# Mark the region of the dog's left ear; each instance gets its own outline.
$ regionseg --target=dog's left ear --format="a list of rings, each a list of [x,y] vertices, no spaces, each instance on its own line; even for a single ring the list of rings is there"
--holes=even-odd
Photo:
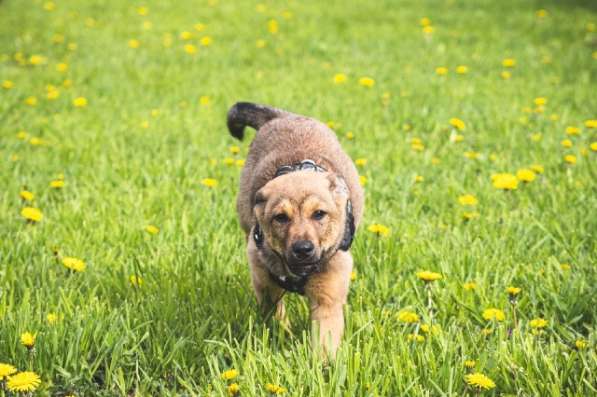
[[[355,232],[355,225],[352,204],[350,198],[350,193],[344,178],[334,174],[329,175],[330,183],[330,188],[334,195],[339,195],[346,198],[346,215],[344,233],[339,248],[340,249],[345,251],[349,250],[353,241]]]

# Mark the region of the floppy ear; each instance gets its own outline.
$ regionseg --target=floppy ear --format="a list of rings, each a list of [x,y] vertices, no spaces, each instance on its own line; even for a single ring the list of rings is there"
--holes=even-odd
[[[353,240],[355,231],[355,225],[352,206],[349,196],[350,193],[344,178],[335,174],[331,174],[329,177],[330,183],[330,188],[335,196],[340,196],[346,198],[346,208],[344,233],[340,244],[339,249],[346,251],[349,250]]]

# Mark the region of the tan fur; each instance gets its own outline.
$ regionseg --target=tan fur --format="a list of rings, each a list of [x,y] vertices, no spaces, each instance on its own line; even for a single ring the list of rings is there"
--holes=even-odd
[[[252,143],[241,177],[237,206],[241,225],[247,236],[247,249],[254,291],[264,310],[269,310],[276,304],[276,317],[284,318],[283,290],[270,277],[269,272],[279,276],[292,276],[288,263],[283,259],[288,255],[294,242],[301,240],[313,241],[317,255],[323,258],[320,271],[309,276],[304,292],[310,301],[311,317],[319,331],[318,340],[326,352],[334,355],[343,334],[343,306],[346,302],[352,265],[352,257],[349,252],[338,250],[346,226],[346,203],[350,197],[356,226],[361,221],[364,199],[357,172],[353,163],[341,148],[336,136],[327,126],[313,119],[292,115],[288,117],[271,120],[261,127]],[[313,160],[328,172],[300,171],[273,178],[279,166],[298,163],[306,159]],[[250,232],[258,221],[265,238],[264,248],[258,250]],[[313,212],[322,209],[326,214],[322,220],[313,219]],[[288,217],[288,222],[277,222],[273,217],[283,213]]]

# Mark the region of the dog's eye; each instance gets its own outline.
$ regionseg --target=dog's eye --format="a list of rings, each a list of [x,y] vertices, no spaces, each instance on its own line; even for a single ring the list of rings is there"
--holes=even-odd
[[[320,220],[324,218],[326,214],[326,212],[322,210],[318,210],[313,213],[312,218],[315,220]]]
[[[280,213],[280,214],[275,215],[273,219],[277,222],[280,223],[286,223],[290,220],[288,216],[284,213]]]

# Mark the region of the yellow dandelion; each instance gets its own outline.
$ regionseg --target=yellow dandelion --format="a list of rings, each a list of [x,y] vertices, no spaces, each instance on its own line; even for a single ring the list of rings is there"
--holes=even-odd
[[[333,76],[333,80],[334,84],[342,84],[346,82],[347,80],[347,75],[343,73],[338,73]]]
[[[421,324],[420,329],[422,332],[426,334],[437,335],[441,332],[441,330],[440,326],[436,324],[431,326],[428,324]]]
[[[179,34],[179,38],[182,40],[189,40],[193,38],[193,33],[192,33],[188,31],[184,31]]]
[[[145,6],[139,6],[138,8],[137,6],[137,11],[138,15],[143,16],[145,16],[149,14],[149,8]]]
[[[51,312],[47,314],[46,319],[49,325],[53,325],[57,323],[59,319],[58,315],[55,313]]]
[[[442,279],[443,277],[440,273],[429,271],[420,271],[416,273],[416,277],[426,282],[426,283],[431,282]]]
[[[150,21],[149,21],[145,20],[147,21],[143,21],[142,25],[143,29],[148,30],[152,29],[153,25],[154,24]]]
[[[47,92],[47,99],[50,100],[56,100],[60,95],[60,91],[57,89],[52,89]]]
[[[279,29],[279,25],[277,21],[278,20],[272,19],[270,20],[269,20],[267,24],[267,28],[268,32],[274,35],[278,33]]]
[[[70,51],[75,51],[77,49],[78,45],[75,43],[69,43],[68,42],[67,47]]]
[[[360,175],[359,178],[359,182],[361,186],[365,186],[367,184],[368,180],[366,176]]]
[[[149,233],[154,235],[159,233],[160,229],[157,226],[153,225],[150,224],[145,227],[145,231]]]
[[[455,70],[457,74],[467,74],[469,69],[467,66],[463,65],[458,65]]]
[[[75,107],[82,108],[87,106],[88,102],[86,98],[84,97],[77,97],[72,102]]]
[[[507,71],[503,71],[500,73],[500,77],[504,80],[507,80],[511,78],[512,76],[511,72]]]
[[[458,118],[452,118],[449,120],[449,124],[458,130],[462,131],[466,128],[464,121]]]
[[[280,395],[286,393],[287,391],[287,389],[281,386],[272,384],[273,383],[267,383],[265,386],[266,391],[268,391],[268,392],[276,395]]]
[[[431,20],[427,17],[422,17],[419,22],[422,27],[429,26],[431,25]]]
[[[544,173],[544,168],[542,165],[538,164],[532,164],[530,167],[530,169],[534,171],[536,173],[540,174]]]
[[[476,361],[474,360],[465,360],[464,362],[464,366],[468,368],[474,368],[476,365]]]
[[[533,181],[536,179],[536,175],[534,171],[530,169],[519,169],[517,172],[516,177],[521,181],[526,182],[528,183]]]
[[[590,149],[593,151],[597,151],[597,142],[592,142],[590,145]]]
[[[569,139],[565,139],[560,142],[561,146],[566,147],[564,148],[569,148],[573,146],[573,142]]]
[[[2,88],[7,89],[7,90],[12,88],[14,87],[14,83],[10,80],[3,80],[2,84]]]
[[[138,39],[130,39],[128,42],[128,46],[133,49],[135,49],[139,48],[141,43],[140,42]]]
[[[240,152],[240,147],[238,146],[230,146],[229,148],[229,152],[234,155],[239,154]]]
[[[578,350],[582,350],[586,348],[588,345],[587,341],[581,338],[582,339],[577,339],[575,342],[575,346]],[[1,375],[0,378],[1,380]]]
[[[30,333],[30,332],[26,332],[20,335],[20,340],[22,345],[29,349],[31,349],[35,346],[36,335]]]
[[[68,79],[65,79],[62,84],[64,88],[70,88],[72,85],[72,80]]]
[[[516,60],[512,58],[507,58],[502,61],[502,65],[503,67],[512,68],[516,66]]]
[[[495,384],[490,378],[485,375],[481,373],[473,373],[465,375],[465,380],[467,384],[477,389],[482,389],[489,390],[495,388]]]
[[[493,186],[498,189],[507,190],[512,190],[517,189],[518,185],[518,180],[515,175],[508,173],[498,173],[491,176]]]
[[[240,390],[240,388],[238,384],[237,383],[233,383],[227,386],[227,391],[229,396],[235,396],[239,394]]]
[[[34,195],[32,192],[25,190],[21,190],[23,191],[20,191],[19,195],[23,201],[30,202],[34,200]]]
[[[590,119],[585,121],[585,127],[591,129],[596,129],[597,127],[597,119]]]
[[[477,199],[474,195],[470,194],[466,194],[458,197],[458,201],[461,205],[466,206],[475,206],[479,203]]]
[[[66,63],[58,63],[56,66],[56,71],[63,73],[67,71],[69,67],[70,66]]]
[[[351,281],[355,281],[357,278],[357,272],[358,271],[354,270],[351,272],[350,279]]]
[[[197,53],[198,49],[195,45],[191,44],[187,44],[183,46],[184,51],[189,54],[193,54]]]
[[[29,106],[36,106],[38,101],[36,96],[28,96],[24,101],[25,104]]]
[[[213,42],[213,40],[211,36],[205,36],[201,38],[199,42],[201,46],[210,46]]]
[[[38,65],[45,64],[47,60],[47,58],[43,56],[39,55],[32,55],[29,59],[29,63],[32,65]]]
[[[231,380],[236,378],[239,374],[239,372],[235,369],[231,369],[224,371],[221,375],[221,379],[226,380]]]
[[[424,181],[424,177],[420,175],[415,175],[414,180],[415,183],[420,183]]]
[[[227,157],[223,159],[223,163],[226,165],[230,166],[234,165],[235,161],[234,159],[230,157]]]
[[[210,97],[205,95],[199,98],[199,102],[200,106],[206,107],[210,105],[211,101]]]
[[[255,43],[256,47],[258,48],[262,48],[266,47],[267,43],[264,39],[257,39]]]
[[[370,77],[361,77],[358,81],[359,85],[370,88],[374,86],[375,84],[375,80]]]
[[[237,159],[235,163],[238,167],[244,167],[245,163],[245,160],[243,159]]]
[[[0,363],[0,381],[1,381],[7,377],[17,372],[16,368],[13,366],[9,364],[4,363]]]
[[[565,133],[568,135],[580,135],[581,131],[580,128],[573,126],[568,126],[567,128],[566,126]]]
[[[564,157],[564,161],[569,164],[572,165],[573,165],[577,163],[577,157],[574,155],[565,155]]]
[[[433,26],[426,26],[422,28],[423,33],[427,35],[431,35],[434,31],[434,30]]]
[[[548,323],[548,321],[543,318],[534,318],[536,319],[532,319],[529,323],[530,327],[536,329],[541,329],[547,327]]]
[[[513,287],[511,286],[506,288],[506,292],[511,296],[515,296],[517,295],[521,292],[521,288],[517,287]]]
[[[536,133],[532,133],[530,137],[532,141],[537,142],[539,142],[542,138],[542,134],[538,132]]]
[[[505,314],[502,310],[495,308],[488,308],[483,311],[482,316],[485,320],[492,321],[496,321],[500,322],[505,320]]]
[[[544,18],[548,16],[548,11],[544,9],[540,9],[536,11],[536,16],[539,18]]]
[[[197,23],[193,25],[193,27],[196,31],[200,32],[204,31],[207,27],[204,23]]]
[[[480,153],[472,151],[466,151],[464,154],[465,157],[469,159],[476,159],[480,158]]]
[[[376,234],[379,238],[379,236],[385,237],[389,236],[390,232],[390,228],[384,225],[380,224],[372,224],[368,226],[367,230],[372,233]]]
[[[439,66],[441,67],[436,67],[435,72],[436,74],[440,76],[444,76],[448,74],[448,68],[443,66]]]
[[[471,220],[476,219],[480,217],[480,213],[475,211],[471,212],[463,212],[462,216],[464,220]]]
[[[42,220],[43,216],[42,212],[37,208],[31,207],[24,207],[21,211],[21,216],[28,220],[30,222],[38,222]]]
[[[351,140],[355,139],[354,138],[354,133],[350,131],[345,134],[346,139]]]
[[[130,284],[134,287],[140,287],[143,285],[144,281],[140,276],[134,274],[129,276],[129,280]]]
[[[50,182],[50,187],[54,189],[60,189],[64,187],[65,185],[65,184],[64,180],[60,179],[55,179]]]
[[[218,181],[216,179],[210,178],[205,178],[201,180],[201,184],[206,187],[211,188],[213,188],[217,186],[218,185]]]
[[[409,342],[413,342],[421,343],[425,341],[425,337],[422,335],[416,334],[412,334],[412,333],[407,335],[407,339]]]
[[[6,386],[10,391],[15,392],[33,392],[38,388],[41,383],[41,379],[36,373],[28,371],[20,372],[7,378]]]
[[[419,316],[414,312],[406,310],[405,310],[398,313],[398,319],[400,322],[409,323],[415,323],[419,321]]]
[[[77,258],[73,257],[65,257],[63,258],[62,259],[62,264],[67,268],[75,272],[82,272],[85,270],[86,266],[85,262]]]
[[[477,284],[474,282],[467,282],[463,284],[463,288],[468,291],[475,290],[477,288]]]
[[[567,263],[564,263],[560,264],[560,266],[561,270],[566,271],[570,270],[571,269],[571,265]]]

